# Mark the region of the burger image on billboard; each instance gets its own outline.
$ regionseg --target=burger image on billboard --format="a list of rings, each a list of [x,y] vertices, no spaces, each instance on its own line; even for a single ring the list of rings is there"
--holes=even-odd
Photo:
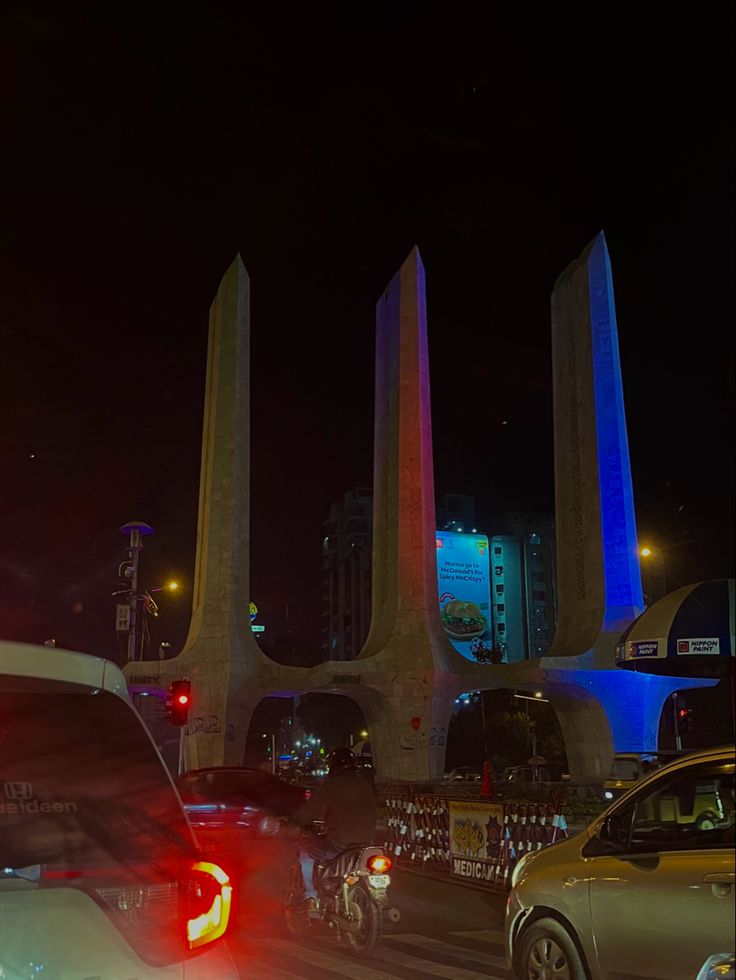
[[[477,604],[472,602],[456,599],[446,603],[441,611],[441,617],[445,630],[451,638],[461,640],[469,640],[483,635],[488,627],[487,621]]]

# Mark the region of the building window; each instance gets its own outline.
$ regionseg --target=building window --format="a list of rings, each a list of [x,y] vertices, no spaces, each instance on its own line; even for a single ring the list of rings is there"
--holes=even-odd
[[[502,585],[496,585],[496,594],[501,596],[504,592],[504,586]]]
[[[544,582],[545,580],[545,576],[544,572],[535,571],[532,575],[533,580],[539,582],[539,581]]]
[[[534,545],[541,545],[541,536],[537,533],[531,533],[529,536],[529,544]]]
[[[498,546],[494,547],[494,555],[501,555],[502,553],[502,547]]]
[[[538,601],[545,601],[546,597],[545,591],[539,590],[533,590],[533,600]]]
[[[503,614],[505,611],[505,604],[501,603],[496,605],[496,610],[498,614]]]
[[[498,624],[497,625],[497,629],[499,633],[505,633],[505,625],[504,623],[500,623]]]
[[[503,566],[501,565],[497,565],[499,566],[495,566],[494,570],[496,575],[498,576],[503,574]]]

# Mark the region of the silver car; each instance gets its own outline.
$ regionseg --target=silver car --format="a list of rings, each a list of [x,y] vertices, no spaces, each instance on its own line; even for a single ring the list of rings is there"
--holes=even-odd
[[[239,975],[223,937],[229,926],[232,887],[226,872],[200,852],[171,779],[129,696],[123,675],[115,665],[101,658],[45,647],[0,642],[0,979],[25,980],[32,978],[132,978],[146,980],[235,980]]]
[[[647,777],[619,799],[578,836],[522,857],[514,870],[506,915],[507,954],[516,977],[532,980],[553,977],[563,980],[626,980],[645,977],[660,980],[694,980],[709,956],[736,948],[734,903],[734,752],[733,746],[691,754]]]

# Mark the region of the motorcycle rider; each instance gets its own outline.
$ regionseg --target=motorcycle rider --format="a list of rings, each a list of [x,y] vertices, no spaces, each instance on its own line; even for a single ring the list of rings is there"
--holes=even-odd
[[[337,747],[326,756],[328,775],[320,789],[291,816],[290,822],[297,827],[306,828],[315,821],[323,821],[325,825],[325,836],[310,835],[301,837],[297,845],[306,898],[297,910],[305,912],[316,912],[318,907],[317,894],[313,879],[315,862],[324,863],[351,847],[374,843],[377,813],[375,794],[367,781],[358,771],[354,754],[347,747]]]

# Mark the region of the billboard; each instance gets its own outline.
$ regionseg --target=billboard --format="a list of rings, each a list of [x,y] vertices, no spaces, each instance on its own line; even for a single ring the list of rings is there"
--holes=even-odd
[[[504,832],[504,810],[502,804],[472,800],[453,801],[449,802],[449,839],[452,876],[489,885],[494,884]]]
[[[489,569],[489,543],[486,535],[447,531],[436,531],[437,570],[440,613],[445,632],[457,651],[471,661],[492,662],[492,642]]]

